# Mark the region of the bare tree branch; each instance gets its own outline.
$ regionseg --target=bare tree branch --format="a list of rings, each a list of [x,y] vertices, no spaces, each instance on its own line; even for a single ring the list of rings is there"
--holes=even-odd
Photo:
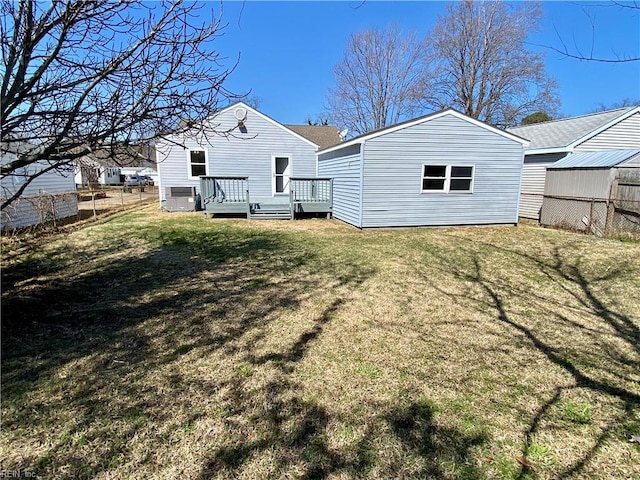
[[[582,12],[586,16],[591,28],[591,38],[589,52],[588,54],[583,53],[581,48],[574,36],[573,48],[568,48],[563,37],[556,27],[555,31],[560,46],[546,45],[531,43],[528,44],[547,49],[568,58],[591,62],[602,63],[630,63],[640,61],[640,56],[627,54],[622,54],[618,52],[611,52],[611,56],[596,55],[595,51],[597,46],[596,39],[597,26],[593,12],[593,8],[617,8],[625,11],[631,15],[640,15],[640,2],[636,1],[630,2],[622,2],[613,0],[607,3],[576,3],[576,5],[582,8]]]
[[[475,2],[468,0],[463,2],[450,4],[447,8],[447,14],[439,19],[434,29],[428,36],[431,42],[430,66],[434,73],[433,77],[425,79],[423,87],[426,106],[431,109],[453,107],[474,118],[502,127],[516,125],[524,117],[538,111],[553,113],[559,103],[556,93],[555,81],[546,74],[542,56],[527,50],[523,44],[530,31],[537,29],[541,13],[540,5],[529,1],[513,8],[502,2]]]
[[[329,90],[327,102],[327,116],[336,124],[347,128],[354,134],[362,133],[389,125],[413,114],[419,106],[419,83],[423,75],[423,58],[424,42],[419,40],[414,32],[403,36],[398,27],[393,26],[384,30],[372,29],[353,35],[348,42],[343,60],[336,65],[334,71],[336,87]]]
[[[17,170],[43,160],[55,165],[64,165],[91,152],[108,152],[115,163],[121,162],[127,149],[134,155],[139,145],[152,143],[157,138],[169,132],[178,133],[193,128],[218,110],[221,103],[236,97],[223,87],[238,60],[226,69],[223,65],[224,60],[214,48],[214,41],[224,33],[221,2],[218,15],[205,4],[184,1],[148,3],[141,0],[123,0],[116,2],[78,2],[57,0],[47,3],[30,0],[1,0],[3,14],[0,24],[3,70],[0,85],[0,111],[2,126],[2,161],[0,176],[3,180]],[[32,146],[26,154],[15,155],[25,143]]]

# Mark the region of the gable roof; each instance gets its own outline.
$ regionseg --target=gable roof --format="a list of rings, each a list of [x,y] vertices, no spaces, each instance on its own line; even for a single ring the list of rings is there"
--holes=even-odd
[[[319,146],[320,150],[326,148],[339,144],[343,141],[340,137],[338,126],[318,125],[284,125],[289,129],[308,139]]]
[[[640,155],[640,150],[617,150],[577,153],[571,154],[547,167],[549,169],[585,168],[611,168],[626,162],[636,156]]]
[[[429,114],[393,125],[362,134],[347,141],[320,151],[319,153],[326,153],[359,143],[362,143],[374,138],[429,121],[448,115],[451,115],[502,136],[520,143],[526,147],[529,143],[529,141],[517,135],[497,128],[449,108],[447,109]]]
[[[278,122],[248,105],[243,102],[239,101],[233,103],[213,114],[210,118],[214,118],[222,113],[234,108],[242,107],[252,112],[263,119],[280,128],[286,131],[301,140],[315,147],[318,149],[319,145],[310,139],[303,136],[284,125]]]
[[[567,118],[512,128],[507,131],[531,140],[528,153],[540,151],[535,153],[548,153],[568,151],[604,130],[632,115],[640,111],[640,106],[623,108],[574,117]]]

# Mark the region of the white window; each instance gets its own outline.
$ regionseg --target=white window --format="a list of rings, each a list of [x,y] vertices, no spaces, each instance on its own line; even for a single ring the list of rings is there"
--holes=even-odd
[[[438,192],[447,193],[451,192],[460,193],[471,193],[473,190],[473,183],[474,167],[462,165],[423,165],[422,170],[422,192],[428,193],[431,192]]]
[[[187,152],[188,158],[189,178],[193,179],[197,179],[201,176],[206,176],[208,168],[207,161],[207,153],[205,149],[189,149]]]

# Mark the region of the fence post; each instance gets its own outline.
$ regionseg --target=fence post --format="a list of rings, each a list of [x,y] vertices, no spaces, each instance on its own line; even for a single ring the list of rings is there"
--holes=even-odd
[[[613,232],[614,228],[615,214],[615,201],[618,196],[618,187],[619,179],[616,177],[613,181],[611,187],[609,197],[607,204],[607,215],[605,225],[605,235],[610,236]]]
[[[95,201],[95,192],[93,191],[91,191],[92,205],[93,214],[93,218],[96,218],[97,216]]]

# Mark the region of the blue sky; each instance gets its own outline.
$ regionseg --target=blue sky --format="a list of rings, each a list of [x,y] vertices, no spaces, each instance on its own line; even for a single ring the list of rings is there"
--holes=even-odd
[[[224,35],[214,42],[218,51],[227,56],[230,65],[240,53],[240,63],[225,86],[237,93],[249,90],[260,99],[259,110],[282,123],[305,123],[307,118],[315,119],[322,113],[328,89],[334,85],[333,67],[342,58],[347,39],[352,34],[370,27],[383,27],[395,22],[407,30],[414,29],[424,35],[444,11],[445,3],[432,1],[386,2],[369,0],[365,2],[343,2],[337,1],[309,2],[223,1],[223,21],[228,24]],[[545,15],[540,32],[530,35],[531,50],[545,50],[535,45],[549,45],[561,48],[563,40],[568,46],[578,45],[586,54],[594,44],[594,54],[607,57],[624,56],[640,56],[640,12],[618,7],[600,7],[607,1],[543,2]],[[609,105],[627,98],[640,100],[640,62],[610,64],[580,61],[546,50],[547,71],[558,81],[562,116],[572,116],[588,113],[599,104]],[[219,13],[219,3],[210,3],[213,9]]]

